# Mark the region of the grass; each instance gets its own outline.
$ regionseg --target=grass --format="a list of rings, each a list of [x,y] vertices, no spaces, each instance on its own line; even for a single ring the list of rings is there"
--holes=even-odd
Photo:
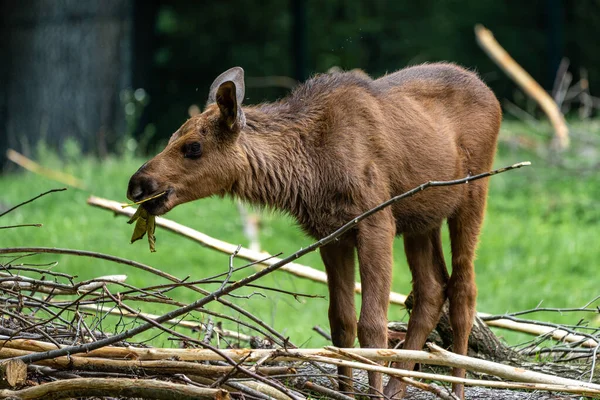
[[[600,294],[596,273],[600,256],[598,238],[600,183],[595,175],[554,166],[544,157],[510,144],[501,144],[495,165],[499,167],[519,161],[532,160],[533,166],[492,177],[486,219],[481,237],[476,265],[478,289],[478,311],[501,313],[533,308],[541,304],[546,307],[579,307]],[[129,244],[132,228],[123,217],[114,218],[109,212],[87,206],[85,200],[91,194],[124,202],[128,178],[145,160],[127,155],[100,161],[79,155],[76,149],[67,151],[63,160],[41,148],[37,159],[44,165],[75,175],[86,183],[88,190],[71,189],[44,197],[2,217],[0,225],[43,223],[44,227],[0,230],[0,247],[34,246],[59,247],[102,252],[139,261],[164,270],[181,278],[201,279],[227,270],[228,255],[220,254],[166,231],[157,230],[157,253],[149,253],[146,240]],[[267,297],[233,298],[229,299],[249,310],[299,344],[312,347],[326,344],[324,339],[311,330],[315,324],[327,327],[327,290],[325,286],[278,272],[264,278],[259,284],[323,297],[296,299],[284,294],[260,290]],[[166,216],[217,238],[237,244],[246,244],[236,205],[229,199],[210,198],[180,206]],[[37,261],[59,261],[54,270],[76,274],[81,279],[123,273],[128,275],[128,283],[139,287],[163,283],[161,279],[141,271],[98,260],[66,256],[36,256]],[[291,219],[276,212],[265,211],[262,216],[261,243],[265,251],[287,255],[312,242],[295,225]],[[27,171],[0,176],[0,206],[6,208],[60,185]],[[410,276],[404,257],[401,239],[395,242],[393,290],[407,294],[410,290]],[[502,134],[511,144],[516,137],[535,137],[535,130],[521,124],[506,122]],[[532,317],[558,322],[576,324],[582,315],[544,313]],[[301,258],[300,263],[323,269],[318,253],[313,253]],[[524,336],[504,331],[497,331],[513,344],[525,340]],[[406,317],[403,309],[392,306],[388,318],[398,320]],[[144,303],[143,311],[158,314],[168,309]],[[181,292],[188,302],[195,300],[194,293]],[[225,328],[238,329],[232,324],[224,323]],[[448,240],[445,236],[445,250],[449,255]],[[210,309],[224,311],[217,304]],[[164,338],[155,344],[167,344]]]

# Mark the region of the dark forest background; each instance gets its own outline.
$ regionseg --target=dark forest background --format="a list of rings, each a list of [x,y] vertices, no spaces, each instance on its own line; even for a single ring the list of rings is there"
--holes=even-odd
[[[287,93],[290,80],[279,80],[285,84],[279,88],[266,85],[263,77],[289,77],[298,81],[335,66],[345,69],[361,68],[373,76],[421,62],[445,60],[461,64],[479,72],[500,98],[518,99],[516,87],[488,58],[475,42],[473,27],[477,22],[485,25],[512,56],[547,89],[551,90],[561,58],[567,57],[576,82],[581,67],[588,70],[591,94],[600,92],[600,0],[538,0],[525,2],[513,0],[425,0],[419,1],[343,0],[263,0],[182,1],[140,0],[0,0],[0,158],[9,146],[28,154],[40,140],[50,147],[60,150],[66,138],[76,138],[84,150],[103,156],[123,145],[122,137],[132,137],[150,145],[168,137],[188,116],[189,107],[195,104],[202,108],[211,82],[223,70],[238,64],[245,69],[248,82],[246,103],[254,103],[279,98]]]

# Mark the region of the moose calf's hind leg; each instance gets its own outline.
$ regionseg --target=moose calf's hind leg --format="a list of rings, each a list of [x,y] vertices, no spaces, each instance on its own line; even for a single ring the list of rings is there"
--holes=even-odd
[[[453,271],[449,281],[447,291],[450,304],[450,321],[453,332],[453,351],[457,354],[466,355],[468,347],[468,341],[476,311],[476,296],[477,292],[475,280],[474,261],[478,237],[484,214],[486,186],[474,183],[472,187],[472,198],[479,199],[478,207],[473,206],[461,208],[453,217],[448,220],[451,242]],[[453,391],[460,398],[464,398],[464,388],[462,384],[453,384]],[[465,378],[465,369],[453,368],[453,376]]]
[[[328,278],[328,285],[330,297],[329,316],[332,340],[334,346],[345,348],[353,347],[356,336],[357,322],[354,301],[354,287],[355,283],[354,270],[355,265],[354,258],[354,244],[348,240],[327,245],[321,248],[321,256],[325,266]],[[349,394],[353,392],[352,377],[352,368],[339,366],[337,371],[340,378],[339,390]]]
[[[387,314],[392,274],[392,248],[395,230],[390,213],[381,213],[366,220],[360,225],[357,240],[357,244],[362,290],[362,303],[358,327],[358,336],[361,347],[366,348],[387,348]],[[375,372],[369,372],[370,395],[381,396],[383,391],[382,374]]]

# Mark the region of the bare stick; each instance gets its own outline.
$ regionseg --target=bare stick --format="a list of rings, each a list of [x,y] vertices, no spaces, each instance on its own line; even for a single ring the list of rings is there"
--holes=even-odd
[[[495,39],[492,33],[480,24],[475,26],[475,32],[478,44],[503,71],[510,77],[530,96],[539,104],[550,120],[555,130],[555,142],[559,150],[563,150],[569,147],[569,132],[563,116],[557,105],[549,94],[511,57]]]
[[[1,213],[0,212],[0,217],[1,217],[9,213],[22,206],[32,202],[38,199],[39,198],[51,193],[68,190],[66,189],[68,188],[62,188],[58,189],[52,189],[43,193],[39,194],[39,195],[24,202],[20,203],[13,207]]]
[[[349,396],[343,394],[335,390],[330,389],[314,383],[307,380],[302,386],[302,388],[325,395],[325,398],[329,398],[337,400],[352,400],[353,398]]]
[[[184,385],[149,379],[128,379],[120,378],[116,379],[104,378],[75,378],[56,381],[16,391],[0,390],[0,399],[17,399],[21,400],[52,399],[90,397],[103,397],[110,396],[167,400],[178,400],[211,399],[225,400],[230,398],[229,393],[221,389],[211,389],[188,385]]]
[[[34,289],[44,293],[51,293],[54,295],[69,295],[73,294],[91,292],[100,288],[106,283],[122,283],[127,279],[127,275],[113,275],[100,277],[70,285],[68,284],[62,284],[50,281],[33,279],[22,276],[11,276],[8,274],[0,273],[0,287],[6,287],[11,288],[16,286],[21,289],[30,290]]]
[[[458,400],[458,398],[453,394],[446,391],[439,387],[432,384],[427,384],[407,377],[405,378],[399,378],[404,382],[419,389],[429,392],[444,400]],[[358,361],[366,364],[375,365],[380,365],[378,363],[360,355],[351,353],[339,348],[332,346],[326,346],[325,349],[341,355],[352,360]]]
[[[150,319],[155,319],[160,316],[147,313],[130,313],[126,311],[103,307],[98,305],[78,305],[79,309],[111,314],[129,318],[136,318],[141,315],[142,315]],[[238,340],[248,342],[251,340],[251,336],[234,331],[221,328],[217,326],[213,326],[214,332],[223,337],[233,338]],[[193,329],[205,329],[205,324],[193,321],[177,320],[171,320],[167,322],[178,326]]]
[[[567,73],[570,64],[570,60],[564,56],[559,64],[553,85],[553,88],[551,93],[557,104],[560,106],[562,104],[559,100],[560,93],[563,92],[565,77]]]
[[[500,319],[485,321],[488,326],[516,330],[520,332],[532,334],[537,336],[542,335],[548,335],[556,340],[571,343],[579,343],[579,345],[592,348],[598,346],[598,341],[589,335],[581,334],[576,334],[573,330],[567,329],[563,326],[556,324],[527,320],[520,320],[509,315],[505,315]],[[491,315],[483,313],[478,313],[479,317],[485,319]]]
[[[38,365],[47,366],[59,369],[66,369],[123,373],[146,374],[174,374],[178,373],[191,374],[208,377],[220,377],[229,373],[238,376],[243,373],[230,366],[210,365],[187,361],[159,360],[151,360],[141,361],[133,359],[114,359],[95,357],[65,356],[55,358],[51,360],[44,360],[37,362]],[[16,360],[8,357],[16,357],[34,353],[31,351],[5,347],[0,350],[0,358]],[[257,371],[261,374],[266,375],[270,375],[286,373],[288,369],[287,367],[260,367]],[[128,357],[131,358],[132,354]]]
[[[259,252],[261,247],[259,237],[259,217],[257,213],[248,211],[248,206],[238,199],[236,202],[239,214],[242,221],[244,225],[244,233],[249,243],[248,247],[253,251]]]
[[[584,382],[573,380],[568,380],[574,383],[557,383],[564,378],[545,375],[555,382],[553,383],[508,382],[471,379],[467,379],[450,376],[391,368],[350,361],[324,357],[315,356],[310,358],[311,360],[341,366],[347,366],[352,368],[385,373],[400,378],[409,377],[411,378],[441,381],[452,383],[460,383],[469,386],[482,386],[496,388],[555,391],[591,395],[595,397],[600,397],[600,385],[593,385],[593,387]],[[526,370],[514,368],[515,372],[514,375],[518,377],[520,371]],[[381,349],[380,352],[384,352],[387,350]]]
[[[313,330],[315,331],[325,338],[326,340],[331,341],[332,339],[331,335],[318,325],[314,325],[316,326],[313,326]]]
[[[62,172],[52,170],[44,167],[30,159],[12,149],[8,149],[6,153],[7,158],[27,170],[55,181],[80,189],[85,189],[84,183],[78,179]]]
[[[22,224],[7,226],[0,226],[0,229],[7,229],[23,227],[40,227],[44,226],[40,223],[35,223],[37,224]]]

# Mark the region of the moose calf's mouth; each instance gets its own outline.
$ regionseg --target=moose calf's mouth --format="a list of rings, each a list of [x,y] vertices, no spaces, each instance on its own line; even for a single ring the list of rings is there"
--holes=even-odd
[[[146,202],[141,205],[143,207],[147,210],[149,214],[156,215],[161,215],[167,212],[166,204],[169,196],[170,191],[167,191],[164,195]]]

